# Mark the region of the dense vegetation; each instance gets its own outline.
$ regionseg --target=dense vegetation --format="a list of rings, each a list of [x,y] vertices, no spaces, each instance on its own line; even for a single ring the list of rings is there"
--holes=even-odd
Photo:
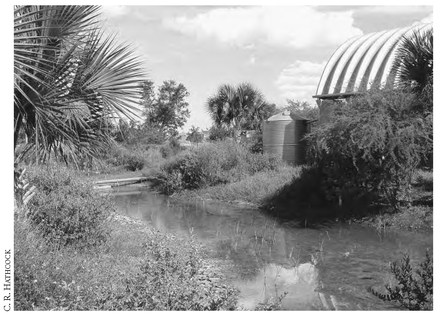
[[[309,147],[306,167],[292,167],[262,150],[262,122],[279,110],[288,110],[294,115],[313,120],[319,118],[319,109],[300,101],[289,100],[283,108],[267,102],[261,92],[248,82],[235,86],[224,84],[207,101],[206,107],[214,122],[207,142],[198,128],[192,127],[186,139],[196,145],[184,149],[176,137],[190,115],[186,98],[189,94],[184,85],[173,80],[164,81],[157,91],[152,81],[146,80],[138,58],[131,47],[117,43],[113,37],[104,38],[98,24],[99,6],[16,6],[14,10],[14,80],[15,228],[15,310],[232,310],[236,308],[236,290],[226,283],[217,270],[211,272],[200,245],[191,238],[184,239],[157,232],[116,215],[109,199],[93,190],[90,175],[138,171],[153,178],[153,186],[167,195],[178,194],[260,206],[272,214],[315,223],[322,219],[351,218],[374,212],[386,213],[375,218],[378,229],[391,225],[415,230],[430,229],[433,221],[433,32],[414,33],[412,38],[404,39],[394,65],[402,70],[397,89],[372,90],[334,105],[331,122],[316,128],[306,137]],[[414,278],[408,255],[400,264],[392,263],[392,271],[398,284],[386,286],[388,295],[373,292],[384,300],[395,300],[408,309],[431,309],[433,293],[432,261],[428,255]],[[143,122],[111,120],[115,114],[132,115],[134,101],[143,107]],[[267,310],[277,309],[278,302],[258,307]],[[78,169],[74,171],[61,165],[61,161]],[[29,169],[24,175],[19,167]]]
[[[236,290],[224,283],[220,273],[204,264],[202,248],[191,239],[180,239],[134,223],[126,225],[121,221],[109,199],[93,190],[92,185],[76,172],[62,167],[33,167],[24,177],[37,186],[37,193],[27,206],[16,210],[15,233],[15,310],[228,310],[236,307]]]
[[[134,54],[131,46],[118,43],[115,37],[105,37],[100,24],[100,6],[14,6],[14,151],[18,151],[19,137],[23,138],[17,161],[27,156],[34,160],[44,161],[55,156],[77,163],[80,159],[92,156],[110,140],[106,132],[107,123],[104,119],[116,113],[131,116],[135,110],[129,103],[136,102],[139,95],[140,81],[145,75],[139,58]],[[126,63],[119,63],[124,59]]]
[[[265,154],[251,153],[244,147],[236,142],[226,141],[217,143],[207,144],[198,148],[180,154],[173,158],[163,165],[156,177],[157,181],[157,187],[165,193],[170,194],[180,191],[186,190],[199,189],[220,184],[235,182],[242,180],[261,171],[276,170],[282,163],[274,156]]]

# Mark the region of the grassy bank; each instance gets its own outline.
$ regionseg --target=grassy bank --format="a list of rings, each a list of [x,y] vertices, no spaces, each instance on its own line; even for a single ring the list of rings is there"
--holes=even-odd
[[[234,182],[205,188],[191,192],[183,192],[180,196],[187,197],[197,196],[201,198],[225,202],[245,204],[255,207],[260,207],[265,199],[273,195],[281,188],[292,181],[300,172],[300,168],[283,165],[276,169],[259,172],[242,180]]]
[[[220,269],[209,264],[202,247],[191,238],[183,238],[159,232],[145,225],[117,215],[109,200],[95,192],[90,184],[79,177],[78,172],[59,167],[30,168],[26,177],[38,190],[27,206],[21,206],[15,210],[14,242],[15,252],[15,310],[231,310],[236,308],[236,290],[225,282]]]
[[[220,272],[204,261],[199,253],[199,247],[193,240],[180,238],[158,232],[129,220],[115,216],[109,223],[110,239],[107,244],[93,250],[81,251],[71,248],[52,250],[39,238],[29,225],[22,221],[15,222],[15,310],[221,310],[227,310],[236,308],[236,290],[224,283]]]
[[[219,141],[221,142],[207,144],[178,154],[163,164],[155,175],[156,179],[155,188],[164,193],[169,195],[182,192],[188,190],[199,190],[210,187],[229,184],[244,180],[258,173],[275,171],[284,165],[276,156],[266,154],[252,153],[244,146],[232,141]]]
[[[396,228],[424,232],[428,232],[432,229],[433,187],[433,175],[432,171],[418,170],[414,177],[409,193],[411,201],[402,204],[396,212],[389,206],[379,202],[373,194],[362,192],[358,198],[346,198],[332,197],[337,191],[332,190],[335,186],[324,174],[315,168],[289,166],[273,156],[252,153],[242,145],[227,141],[203,145],[199,148],[179,153],[165,162],[158,170],[152,173],[156,179],[154,186],[160,192],[182,198],[190,198],[195,197],[258,207],[272,215],[301,221],[304,225],[341,219],[355,221],[371,225],[379,229]]]
[[[419,170],[415,173],[411,190],[412,205],[408,207],[402,207],[400,211],[396,213],[384,212],[372,218],[369,223],[371,225],[379,230],[390,229],[402,229],[423,232],[432,232],[433,228],[433,172],[429,170]]]

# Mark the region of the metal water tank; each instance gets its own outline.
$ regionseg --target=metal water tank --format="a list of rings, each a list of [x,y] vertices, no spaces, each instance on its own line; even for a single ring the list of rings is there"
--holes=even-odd
[[[284,112],[273,116],[264,122],[263,131],[263,149],[265,153],[269,153],[276,154],[286,162],[292,165],[299,165],[305,163],[305,156],[306,144],[302,140],[307,131],[307,120],[290,114],[289,112]]]

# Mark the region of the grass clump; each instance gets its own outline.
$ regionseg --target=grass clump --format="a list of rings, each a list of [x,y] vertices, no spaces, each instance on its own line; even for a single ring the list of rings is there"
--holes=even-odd
[[[427,232],[433,230],[433,208],[426,206],[413,206],[409,207],[405,207],[401,208],[399,212],[395,214],[389,213],[382,214],[376,217],[371,223],[375,228],[379,230],[383,230],[387,228],[391,228],[408,230],[422,232]]]

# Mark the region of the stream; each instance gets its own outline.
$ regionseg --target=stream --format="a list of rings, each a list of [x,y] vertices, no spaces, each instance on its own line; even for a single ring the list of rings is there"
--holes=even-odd
[[[419,263],[424,258],[427,247],[432,254],[433,244],[433,236],[403,231],[379,232],[373,228],[356,224],[334,223],[316,228],[301,228],[295,223],[283,221],[266,215],[259,210],[220,203],[198,200],[178,201],[153,192],[146,186],[133,186],[114,188],[109,191],[113,198],[120,214],[126,215],[134,219],[143,220],[159,230],[188,236],[192,234],[209,248],[213,257],[231,265],[233,271],[227,276],[240,291],[239,303],[246,309],[252,309],[267,298],[285,295],[282,301],[282,308],[286,310],[396,310],[400,308],[394,303],[382,301],[367,291],[367,287],[371,286],[381,292],[385,283],[392,281],[388,263],[402,258],[404,252],[408,252],[413,263]]]

